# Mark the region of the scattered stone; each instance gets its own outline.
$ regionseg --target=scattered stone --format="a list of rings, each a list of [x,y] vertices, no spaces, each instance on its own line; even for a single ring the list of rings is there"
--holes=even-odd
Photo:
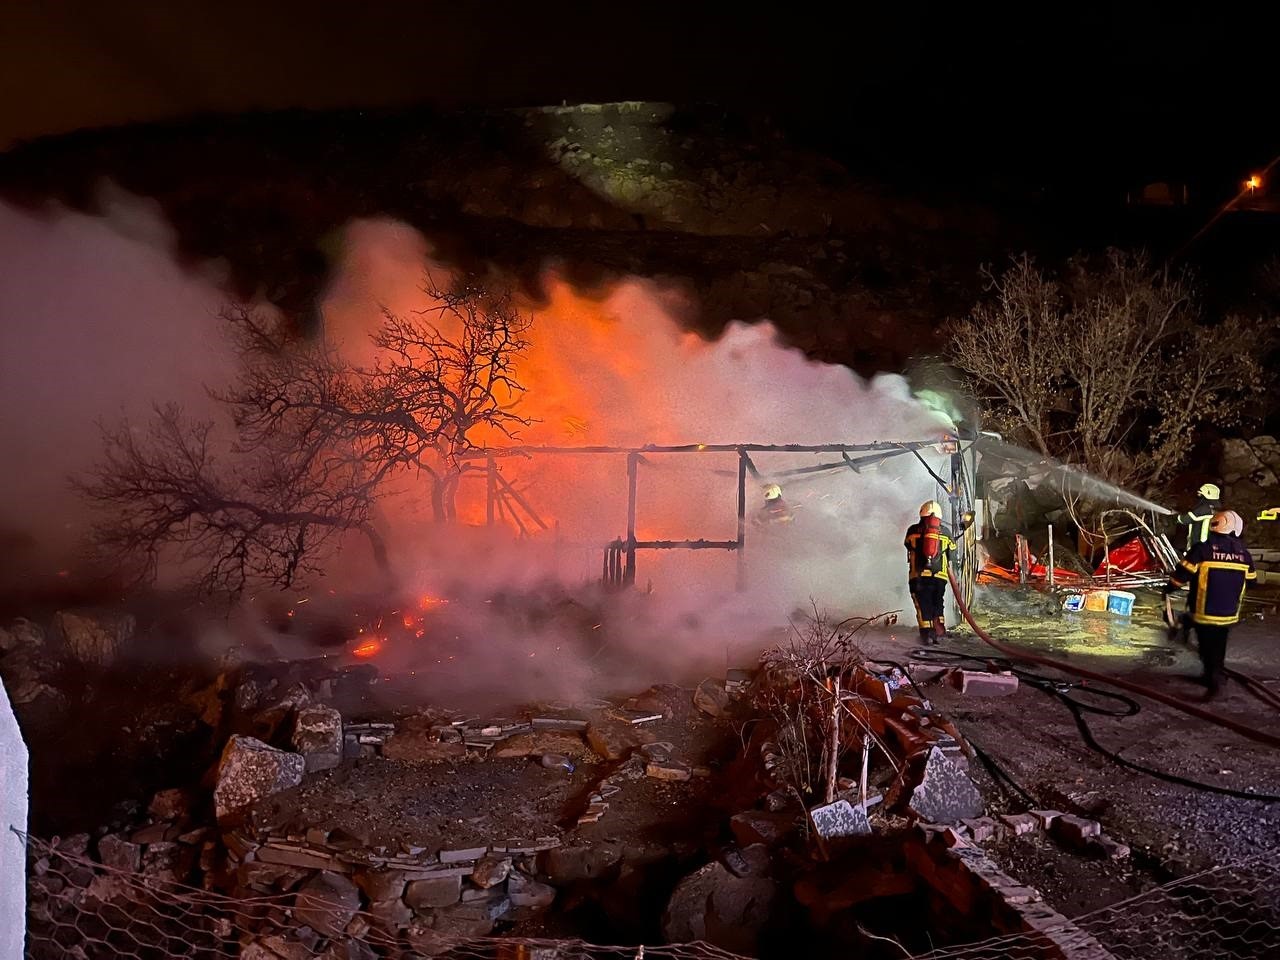
[[[764,806],[767,811],[776,813],[784,811],[790,807],[795,803],[795,798],[790,792],[784,789],[776,789],[768,794],[764,800]]]
[[[343,754],[343,726],[341,714],[331,707],[315,704],[300,707],[295,716],[291,743],[295,751],[304,756],[306,773],[335,768],[340,764]]]
[[[214,796],[215,814],[220,821],[258,800],[296,786],[302,781],[305,765],[304,758],[300,755],[278,750],[252,737],[234,735],[229,739],[219,762]]]
[[[867,835],[872,832],[865,810],[842,799],[829,804],[820,805],[810,809],[809,813],[816,833],[828,842],[846,839],[851,837]]]
[[[439,860],[441,864],[457,863],[477,860],[484,856],[489,850],[488,846],[471,847],[448,850],[441,850],[439,854]]]
[[[1062,843],[1074,849],[1080,850],[1085,848],[1088,840],[1101,835],[1101,825],[1095,821],[1064,813],[1053,820],[1051,826],[1052,835]]]
[[[1020,905],[1042,901],[1042,896],[1038,891],[1030,887],[1018,885],[1019,886],[1001,887],[996,888],[999,895],[1009,904]]]
[[[930,749],[921,781],[912,792],[909,807],[915,815],[926,822],[946,824],[981,816],[984,808],[981,796],[966,772],[944,755],[942,751],[935,747]]]
[[[513,906],[541,909],[549,908],[554,902],[556,895],[555,887],[539,882],[515,870],[508,879],[507,893]]]
[[[641,745],[640,750],[646,759],[651,761],[660,762],[670,759],[675,749],[674,744],[668,741],[661,741]]]
[[[1009,814],[1001,815],[999,819],[1003,827],[1014,836],[1020,836],[1034,832],[1041,829],[1040,819],[1029,813]]]
[[[560,754],[579,760],[588,759],[594,755],[578,733],[569,731],[551,730],[541,730],[530,733],[520,733],[509,737],[499,743],[492,752],[492,756],[499,758],[516,758],[549,754]]]
[[[288,891],[298,884],[306,875],[301,869],[285,865],[271,864],[255,860],[240,864],[236,869],[237,882],[242,886],[259,889],[263,892]]]
[[[474,884],[483,889],[487,889],[495,886],[506,880],[511,871],[513,861],[509,858],[486,855],[477,861],[471,875],[471,879]]]
[[[326,936],[338,936],[360,908],[360,891],[349,879],[333,872],[323,871],[304,883],[295,897],[293,915],[295,920]]]
[[[659,762],[650,762],[645,765],[645,775],[651,778],[670,781],[688,781],[691,776],[691,768],[680,761],[672,759]]]
[[[100,838],[97,843],[99,858],[103,864],[117,870],[129,872],[136,872],[140,869],[141,847],[114,834],[107,834]]]
[[[461,890],[461,877],[454,876],[412,881],[404,892],[404,900],[414,911],[449,906],[459,901]]]
[[[106,665],[114,661],[120,649],[133,635],[136,628],[136,620],[131,614],[111,615],[88,615],[62,611],[55,614],[54,628],[62,638],[70,657],[82,663]]]
[[[994,837],[998,826],[996,821],[990,817],[979,817],[981,818],[965,819],[960,822],[967,829],[972,840],[976,843],[984,843]]]
[[[730,700],[724,685],[721,681],[709,678],[701,682],[696,689],[693,696],[693,705],[704,713],[712,717],[717,718],[724,716],[729,707]]]
[[[470,918],[492,922],[498,920],[511,910],[511,901],[506,895],[491,897],[459,904],[447,909],[448,913],[455,917],[462,918]]]
[[[466,757],[466,745],[462,742],[441,742],[434,739],[429,731],[421,730],[400,731],[385,743],[382,749],[383,756],[388,759],[416,763],[429,763],[456,760]]]
[[[775,884],[767,878],[735,876],[720,863],[712,861],[682,880],[675,888],[663,916],[662,929],[665,939],[671,943],[708,942],[725,950],[746,955],[755,955],[758,935],[769,917],[776,894]]]
[[[757,843],[771,848],[784,841],[795,829],[795,817],[789,814],[773,813],[762,811],[746,811],[733,816],[730,820],[731,831],[740,846],[747,847]]]

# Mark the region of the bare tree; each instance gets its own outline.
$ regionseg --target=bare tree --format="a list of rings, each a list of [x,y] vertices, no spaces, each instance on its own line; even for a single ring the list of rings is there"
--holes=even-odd
[[[514,409],[523,391],[514,374],[529,323],[506,294],[472,284],[446,291],[427,285],[436,306],[407,318],[387,313],[372,337],[376,358],[367,366],[352,365],[326,338],[302,339],[242,308],[225,313],[242,363],[239,376],[229,388],[211,394],[229,409],[235,430],[222,464],[213,452],[213,423],[189,421],[176,406],[158,407],[155,421],[142,440],[127,424],[104,431],[104,458],[79,485],[87,499],[109,510],[94,534],[98,544],[153,571],[164,546],[173,545],[185,559],[201,563],[204,586],[238,592],[253,580],[287,586],[316,567],[343,531],[359,530],[369,539],[379,566],[387,571],[387,551],[370,517],[392,478],[410,472],[426,477],[436,520],[452,519],[458,482],[468,465],[462,456],[482,442],[484,430],[510,436],[530,421]]]
[[[998,428],[1011,439],[1121,485],[1149,492],[1171,477],[1190,451],[1197,428],[1204,424],[1235,425],[1263,383],[1260,346],[1274,337],[1275,323],[1231,318],[1211,326],[1203,323],[1188,276],[1154,267],[1144,255],[1111,251],[1101,262],[1075,259],[1060,278],[1049,276],[1024,255],[1002,275],[988,274],[993,296],[965,318],[948,324],[950,359],[971,378]]]

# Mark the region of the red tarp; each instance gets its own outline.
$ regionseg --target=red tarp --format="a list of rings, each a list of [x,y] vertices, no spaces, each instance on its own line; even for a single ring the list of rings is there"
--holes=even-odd
[[[1140,537],[1135,538],[1109,549],[1109,558],[1111,570],[1121,572],[1137,572],[1158,571],[1161,567],[1153,557]],[[1106,576],[1107,558],[1095,569],[1095,576]]]

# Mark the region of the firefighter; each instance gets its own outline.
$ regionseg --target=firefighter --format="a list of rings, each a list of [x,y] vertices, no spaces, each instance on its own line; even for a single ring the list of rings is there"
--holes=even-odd
[[[1229,628],[1239,620],[1243,597],[1247,582],[1257,580],[1253,560],[1241,537],[1244,522],[1234,511],[1218,511],[1211,517],[1209,538],[1192,546],[1172,573],[1164,592],[1167,596],[1185,585],[1190,585],[1189,617],[1197,639],[1207,700],[1216,696],[1221,687]]]
[[[1217,485],[1205,482],[1197,491],[1197,501],[1189,511],[1177,515],[1174,522],[1187,528],[1186,550],[1190,550],[1195,544],[1205,542],[1209,539],[1211,518],[1220,510],[1221,491]]]
[[[954,551],[956,545],[941,522],[942,509],[940,503],[931,500],[920,506],[919,521],[908,528],[904,541],[907,554],[909,573],[908,585],[916,611],[921,640],[930,645],[938,643],[946,634],[944,607],[949,561],[948,554]],[[970,515],[966,514],[964,526],[971,522]]]
[[[791,522],[794,516],[790,508],[783,499],[781,486],[773,482],[764,487],[764,504],[752,522],[757,526],[783,524]]]

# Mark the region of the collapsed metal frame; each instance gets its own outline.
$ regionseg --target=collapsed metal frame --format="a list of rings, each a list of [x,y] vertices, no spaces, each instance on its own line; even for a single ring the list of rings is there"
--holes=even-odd
[[[781,478],[847,469],[856,473],[896,456],[913,454],[947,497],[952,531],[960,531],[963,514],[973,509],[974,487],[964,459],[976,437],[951,436],[914,441],[879,441],[857,444],[717,444],[647,445],[636,447],[604,446],[517,446],[469,451],[461,455],[464,460],[486,460],[486,525],[493,526],[508,497],[520,506],[543,531],[549,528],[529,503],[498,470],[498,459],[544,455],[625,455],[628,481],[626,535],[606,545],[602,579],[607,586],[627,587],[635,584],[637,550],[691,550],[714,549],[736,552],[738,589],[745,585],[746,563],[746,485],[748,476],[759,479],[760,473],[750,456],[754,453],[783,453],[840,454],[841,460],[784,470],[770,475]],[[732,540],[637,540],[636,533],[638,469],[646,454],[699,454],[736,453],[738,457],[737,482],[737,537]],[[957,556],[958,577],[970,593],[977,572],[968,540]],[[919,451],[940,448],[949,455],[950,479],[943,479],[925,460]],[[513,517],[524,534],[528,530],[513,512]]]

